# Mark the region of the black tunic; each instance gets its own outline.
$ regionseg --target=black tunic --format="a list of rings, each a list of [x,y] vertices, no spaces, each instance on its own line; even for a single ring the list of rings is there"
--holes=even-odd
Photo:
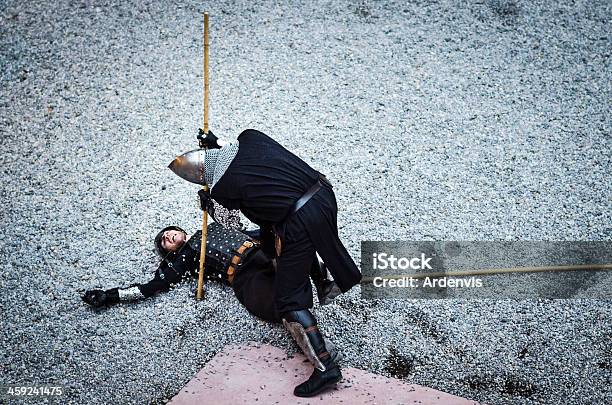
[[[319,173],[303,161],[266,135],[256,130],[246,130],[238,136],[239,148],[236,156],[221,179],[215,184],[211,191],[211,196],[219,203],[229,209],[240,209],[245,216],[254,223],[261,225],[270,225],[275,224],[282,220],[296,200],[300,197],[317,181]]]
[[[270,232],[272,225],[279,227],[294,203],[318,181],[320,174],[301,159],[261,132],[249,128],[238,136],[239,147],[238,152],[226,171],[211,190],[211,196],[219,203],[229,209],[240,209],[247,218],[262,228],[262,247],[269,255],[273,250]],[[278,313],[312,307],[312,292],[308,276],[312,264],[316,257],[315,252],[319,253],[329,269],[340,289],[345,293],[362,279],[360,272],[338,237],[337,224],[337,207],[335,197],[330,186],[322,186],[321,190],[295,214],[282,223],[283,249],[278,261],[275,285],[275,296]]]

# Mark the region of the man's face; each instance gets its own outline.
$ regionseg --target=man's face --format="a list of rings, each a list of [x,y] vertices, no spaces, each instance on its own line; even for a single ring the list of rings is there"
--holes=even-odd
[[[174,252],[178,250],[184,243],[186,239],[186,234],[182,232],[175,230],[168,230],[163,233],[161,241],[161,245],[166,251],[170,252]]]

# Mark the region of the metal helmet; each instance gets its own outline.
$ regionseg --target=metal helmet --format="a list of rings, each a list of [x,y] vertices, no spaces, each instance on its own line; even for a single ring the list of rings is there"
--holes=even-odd
[[[168,167],[176,174],[180,177],[190,182],[202,185],[208,184],[212,187],[224,174],[238,153],[239,147],[238,143],[228,143],[220,149],[198,149],[190,151],[174,159]]]
[[[206,179],[207,179],[206,170],[208,166],[209,171],[214,170],[214,166],[208,165],[206,164],[206,160],[207,150],[203,149],[196,149],[185,153],[175,158],[168,166],[172,171],[180,177],[190,182],[202,185],[207,184]]]

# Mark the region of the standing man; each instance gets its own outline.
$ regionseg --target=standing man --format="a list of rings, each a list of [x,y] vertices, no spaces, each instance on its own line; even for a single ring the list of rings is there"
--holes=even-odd
[[[247,129],[238,136],[238,143],[221,144],[211,132],[205,137],[199,137],[202,146],[210,148],[191,151],[181,156],[170,164],[170,168],[185,179],[200,184],[204,182],[212,187],[210,193],[200,190],[201,205],[214,217],[214,201],[229,210],[239,210],[251,221],[261,227],[262,250],[274,258],[276,271],[274,283],[275,305],[285,325],[315,367],[309,379],[295,388],[294,395],[302,397],[310,397],[337,383],[342,377],[339,366],[329,353],[315,319],[309,308],[313,307],[313,301],[309,273],[317,252],[326,264],[340,290],[344,293],[361,281],[361,273],[338,237],[337,222],[337,206],[331,183],[320,173],[268,136],[256,130]],[[194,170],[194,162],[201,162],[202,157],[204,162],[203,180],[201,170]]]

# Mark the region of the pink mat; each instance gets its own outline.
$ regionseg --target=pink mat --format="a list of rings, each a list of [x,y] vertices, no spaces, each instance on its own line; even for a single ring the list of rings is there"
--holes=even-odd
[[[456,405],[479,404],[473,401],[422,386],[404,383],[400,380],[377,375],[353,368],[342,368],[344,378],[334,389],[330,389],[312,398],[299,398],[292,395],[294,386],[306,380],[312,372],[312,367],[301,354],[289,358],[283,350],[272,346],[260,344],[249,344],[237,346],[227,346],[200,370],[169,403],[173,405],[210,404],[336,404],[352,405],[357,404],[449,404]]]

